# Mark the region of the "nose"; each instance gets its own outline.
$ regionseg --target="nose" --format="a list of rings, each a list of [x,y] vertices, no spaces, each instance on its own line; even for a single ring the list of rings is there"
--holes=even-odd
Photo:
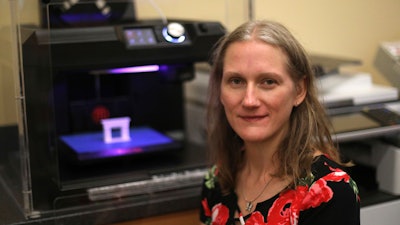
[[[242,103],[244,107],[250,107],[250,108],[254,107],[258,107],[260,103],[258,96],[258,94],[256,89],[254,86],[248,85],[246,89],[246,90]]]

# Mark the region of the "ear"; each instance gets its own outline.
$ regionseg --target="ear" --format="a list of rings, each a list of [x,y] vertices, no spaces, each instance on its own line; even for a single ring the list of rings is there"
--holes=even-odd
[[[306,84],[307,79],[306,76],[302,76],[304,77],[302,78],[297,82],[296,87],[296,96],[294,104],[294,107],[296,107],[300,105],[304,100],[306,96],[307,92],[307,82]]]

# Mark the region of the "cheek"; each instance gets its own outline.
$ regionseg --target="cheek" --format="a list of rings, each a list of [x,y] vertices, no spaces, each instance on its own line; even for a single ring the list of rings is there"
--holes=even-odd
[[[228,120],[230,120],[235,111],[237,106],[241,104],[238,104],[237,102],[237,98],[233,97],[235,96],[231,94],[233,93],[227,93],[221,92],[221,94],[220,101],[223,107],[225,115],[226,116]]]
[[[291,112],[292,109],[295,101],[295,97],[294,99],[293,96],[286,92],[287,93],[281,93],[273,96],[269,96],[268,101],[267,101],[271,109],[275,109],[277,111],[286,111]]]
[[[293,106],[293,105],[296,101],[296,90],[294,86],[288,86],[290,87],[283,88],[278,92],[275,93],[275,96],[277,100],[278,98],[280,102],[285,104],[289,107]]]
[[[225,97],[223,93],[221,92],[220,96],[220,100],[221,104],[225,107]]]
[[[221,92],[221,95],[220,100],[222,104],[226,110],[231,110],[236,107],[240,106],[242,102],[242,96],[240,93],[232,92]]]
[[[223,108],[229,108],[231,104],[232,106],[233,97],[231,93],[227,93],[222,87],[221,91],[220,100],[221,104],[225,107]]]

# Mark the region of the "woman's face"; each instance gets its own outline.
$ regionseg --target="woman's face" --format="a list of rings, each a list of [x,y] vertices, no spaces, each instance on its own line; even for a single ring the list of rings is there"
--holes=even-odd
[[[277,48],[259,41],[252,40],[248,41],[235,42],[227,48],[224,60],[224,65],[221,86],[221,101],[224,107],[226,116],[233,130],[247,143],[254,142],[267,142],[281,139],[289,128],[289,118],[293,107],[298,105],[303,101],[305,94],[305,83],[303,79],[298,86],[294,83],[286,69],[286,56],[281,50]]]

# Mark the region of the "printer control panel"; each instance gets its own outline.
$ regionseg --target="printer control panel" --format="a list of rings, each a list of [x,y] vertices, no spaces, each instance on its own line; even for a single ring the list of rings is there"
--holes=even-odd
[[[166,43],[164,42],[175,44],[180,44],[188,42],[188,35],[183,24],[176,22],[172,22],[164,26],[154,26],[132,27],[126,27],[123,32],[125,41],[128,48],[143,46],[157,45],[159,43]]]

